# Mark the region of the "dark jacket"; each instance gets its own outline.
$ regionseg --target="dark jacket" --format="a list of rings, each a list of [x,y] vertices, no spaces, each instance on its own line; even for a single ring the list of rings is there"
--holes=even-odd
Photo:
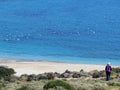
[[[108,64],[105,68],[106,73],[107,72],[111,72],[112,70],[111,66],[109,65]]]

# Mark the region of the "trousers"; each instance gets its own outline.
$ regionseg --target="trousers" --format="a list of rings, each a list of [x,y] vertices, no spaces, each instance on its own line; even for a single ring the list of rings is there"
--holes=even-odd
[[[111,72],[106,71],[106,81],[109,81],[110,79]]]

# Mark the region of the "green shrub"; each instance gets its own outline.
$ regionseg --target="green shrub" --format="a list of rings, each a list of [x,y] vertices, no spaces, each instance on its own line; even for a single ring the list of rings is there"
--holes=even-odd
[[[16,90],[28,90],[28,87],[27,86],[23,86],[20,88]]]
[[[58,86],[57,86],[57,87],[49,89],[50,90],[69,90],[62,87]]]
[[[46,84],[45,84],[43,88],[45,89],[43,90],[47,90],[51,88],[57,88],[57,86],[63,87],[64,88],[68,90],[75,90],[75,88],[71,85],[63,81],[59,80],[54,80],[56,81],[51,81]]]
[[[0,67],[0,79],[4,78],[5,80],[5,77],[8,77],[14,74],[15,74],[15,72],[12,68]]]

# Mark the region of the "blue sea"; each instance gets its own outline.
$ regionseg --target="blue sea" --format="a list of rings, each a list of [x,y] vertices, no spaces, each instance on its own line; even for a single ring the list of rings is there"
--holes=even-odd
[[[39,60],[39,61],[43,60],[61,62],[76,63],[99,64],[105,64],[110,61],[114,65],[120,65],[120,0],[0,0],[0,58],[9,58],[23,60]]]

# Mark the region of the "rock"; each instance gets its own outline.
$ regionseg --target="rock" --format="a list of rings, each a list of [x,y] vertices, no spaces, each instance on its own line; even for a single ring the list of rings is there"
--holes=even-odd
[[[47,73],[46,72],[47,79],[49,79],[50,80],[55,78],[55,74],[51,72]]]
[[[81,69],[80,72],[80,76],[83,77],[89,77],[89,75],[86,71],[85,73],[83,69]]]
[[[37,76],[34,74],[30,75],[28,75],[28,80],[26,81],[37,81]]]
[[[80,73],[83,73],[85,71],[82,69],[81,68]]]
[[[18,77],[13,75],[9,76],[8,76],[4,78],[5,81],[14,82],[18,80]]]
[[[71,73],[71,71],[67,70],[63,73]]]
[[[72,76],[74,78],[80,78],[81,76],[79,72],[74,72]]]
[[[68,73],[64,73],[60,75],[62,76],[60,77],[65,78],[70,78],[72,76]]]
[[[54,73],[55,77],[60,78],[61,74],[56,72]]]
[[[28,81],[28,75],[26,74],[24,74],[20,76],[19,79],[20,81],[24,82]]]
[[[47,75],[45,73],[37,75],[37,80],[42,80],[47,79]]]
[[[100,76],[100,74],[98,70],[94,70],[90,72],[90,76],[91,74],[93,78],[99,78]]]
[[[61,77],[59,78],[71,78],[73,73],[71,71],[67,70],[59,76]]]
[[[36,75],[37,82],[38,81],[42,79],[42,74],[40,74]]]

